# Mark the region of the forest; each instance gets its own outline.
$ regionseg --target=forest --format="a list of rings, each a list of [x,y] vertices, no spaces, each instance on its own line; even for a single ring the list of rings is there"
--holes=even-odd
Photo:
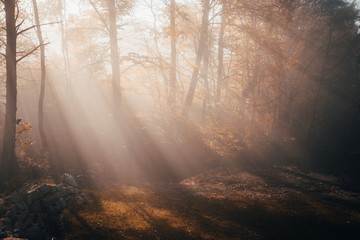
[[[360,2],[339,0],[42,0],[1,0],[0,27],[0,239],[266,239],[360,239],[360,88]]]

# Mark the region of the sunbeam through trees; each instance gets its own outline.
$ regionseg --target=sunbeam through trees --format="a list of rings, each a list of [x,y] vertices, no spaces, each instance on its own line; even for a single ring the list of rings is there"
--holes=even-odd
[[[359,239],[360,213],[360,75],[359,8],[357,1],[333,0],[124,0],[1,0],[0,25],[0,102],[0,238],[47,239]]]

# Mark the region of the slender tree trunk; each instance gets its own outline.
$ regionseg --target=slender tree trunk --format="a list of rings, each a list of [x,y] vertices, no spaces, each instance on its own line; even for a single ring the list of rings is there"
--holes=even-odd
[[[41,138],[42,144],[42,152],[46,151],[48,147],[48,145],[44,129],[43,120],[43,107],[45,91],[46,70],[45,57],[45,48],[43,40],[42,34],[39,17],[37,4],[36,0],[32,0],[33,4],[35,18],[35,22],[37,27],[37,33],[40,45],[40,52],[41,74],[41,78],[40,93],[38,105],[38,121],[39,133]]]
[[[204,51],[205,46],[207,46],[206,41],[207,41],[208,29],[208,22],[210,6],[209,5],[209,0],[204,0],[203,3],[203,13],[201,27],[201,32],[198,49],[197,50],[195,66],[192,75],[191,82],[189,88],[188,93],[185,100],[184,111],[186,115],[190,109],[193,100],[199,73],[199,68]]]
[[[226,25],[225,18],[225,8],[223,3],[223,7],[221,17],[221,22],[219,35],[218,44],[218,64],[217,79],[217,83],[216,96],[215,101],[218,103],[220,101],[221,91],[223,84],[223,75],[224,71],[223,60],[224,37],[225,23]]]
[[[169,94],[169,80],[166,73],[166,68],[164,64],[167,61],[165,61],[163,56],[161,53],[158,42],[157,20],[158,15],[157,14],[154,10],[153,7],[153,1],[150,1],[150,9],[152,13],[154,22],[153,23],[154,37],[153,37],[155,44],[156,51],[158,55],[159,59],[158,63],[160,68],[160,73],[164,80],[166,84],[166,93]],[[148,50],[149,54],[151,51],[152,50]],[[150,47],[147,48],[150,49]]]
[[[175,26],[175,0],[171,0],[170,5],[170,18],[171,38],[171,56],[170,77],[170,91],[169,102],[172,106],[176,104],[176,40],[177,36]]]
[[[120,77],[120,63],[118,50],[117,31],[117,27],[116,20],[117,16],[116,11],[115,0],[107,0],[108,11],[109,15],[109,28],[111,51],[111,55],[112,77],[113,97],[114,105],[114,109],[118,109],[120,103],[121,105]]]
[[[63,57],[66,76],[66,86],[64,87],[68,90],[71,90],[72,75],[71,64],[70,65],[69,51],[67,39],[67,23],[66,4],[66,0],[58,0],[58,6],[60,13],[60,29],[61,33],[62,53]]]
[[[16,59],[16,42],[17,36],[15,12],[16,2],[15,0],[5,0],[4,3],[5,7],[6,21],[6,36],[7,41],[6,46],[6,110],[4,132],[3,144],[3,148],[0,167],[0,178],[5,181],[11,179],[15,174],[18,166],[17,164],[15,150],[16,124],[17,86]]]
[[[202,118],[205,120],[206,111],[210,96],[210,92],[208,80],[209,61],[209,59],[210,47],[208,43],[205,47],[203,57],[203,64],[201,74],[201,78],[203,79],[204,83],[205,92],[204,94],[203,105]],[[209,41],[206,42],[209,43]]]

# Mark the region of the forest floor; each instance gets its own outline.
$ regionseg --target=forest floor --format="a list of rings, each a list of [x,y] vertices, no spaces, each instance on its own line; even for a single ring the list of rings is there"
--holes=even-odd
[[[150,182],[130,184],[123,184],[113,183],[99,189],[94,189],[87,192],[91,197],[86,205],[78,206],[74,205],[63,213],[61,221],[63,232],[59,238],[72,239],[360,239],[360,188],[358,175],[344,174],[334,174],[304,169],[298,166],[289,164],[281,164],[262,167],[254,165],[250,167],[232,166],[218,166],[177,182]]]

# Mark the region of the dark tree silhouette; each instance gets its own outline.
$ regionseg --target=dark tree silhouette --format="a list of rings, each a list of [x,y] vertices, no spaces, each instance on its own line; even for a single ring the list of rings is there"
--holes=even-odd
[[[17,31],[15,10],[16,8],[16,0],[4,0],[3,3],[5,8],[6,20],[6,93],[6,110],[4,131],[3,146],[0,168],[0,177],[4,180],[8,180],[12,178],[16,172],[18,165],[16,159],[15,148],[16,126],[17,97],[17,68],[16,49]]]

